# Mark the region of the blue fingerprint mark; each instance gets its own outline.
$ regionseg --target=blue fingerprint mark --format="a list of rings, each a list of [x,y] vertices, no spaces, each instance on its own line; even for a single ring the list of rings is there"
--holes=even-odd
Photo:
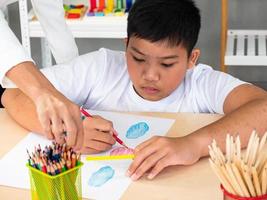
[[[99,187],[106,183],[108,181],[113,177],[115,172],[114,171],[110,166],[106,166],[99,169],[99,170],[93,173],[89,180],[88,184],[91,186],[95,187]]]
[[[143,122],[139,122],[139,123],[133,125],[127,130],[126,137],[129,139],[135,139],[140,137],[144,135],[149,129],[149,127],[147,123]]]

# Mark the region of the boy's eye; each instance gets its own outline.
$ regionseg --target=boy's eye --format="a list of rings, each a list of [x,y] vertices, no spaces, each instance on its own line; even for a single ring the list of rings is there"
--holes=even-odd
[[[138,62],[144,62],[145,60],[144,59],[140,59],[134,56],[133,55],[133,59]]]
[[[173,62],[172,64],[168,64],[162,63],[161,65],[164,67],[169,67],[173,66]]]

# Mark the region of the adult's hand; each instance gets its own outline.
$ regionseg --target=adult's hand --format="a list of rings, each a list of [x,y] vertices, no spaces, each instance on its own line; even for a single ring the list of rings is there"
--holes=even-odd
[[[82,121],[80,117],[80,113],[79,106],[73,103],[58,91],[56,89],[38,69],[32,62],[22,62],[14,67],[6,73],[6,76],[16,84],[19,89],[33,101],[35,105],[38,118],[44,131],[46,136],[50,139],[55,139],[58,143],[62,143],[66,140],[67,144],[74,147],[78,148],[82,147],[83,134],[83,130]],[[67,137],[64,137],[64,132],[67,132]],[[81,140],[80,142],[77,140]]]
[[[37,114],[40,122],[45,132],[46,137],[49,139],[54,139],[61,144],[65,142],[70,146],[74,146],[79,149],[82,145],[83,135],[83,129],[80,111],[79,106],[75,104],[69,100],[64,96],[58,92],[53,92],[45,90],[42,90],[39,95],[34,102],[36,107]]]

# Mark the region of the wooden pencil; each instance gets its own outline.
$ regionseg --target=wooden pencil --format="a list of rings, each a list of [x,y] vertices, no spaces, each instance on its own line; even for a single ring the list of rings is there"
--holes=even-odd
[[[254,143],[254,139],[255,131],[254,129],[249,139],[249,141],[247,147],[245,158],[245,162],[247,163],[249,158],[249,156],[251,149],[250,151],[252,143]]]
[[[258,174],[255,167],[252,167],[252,174],[254,186],[255,187],[257,196],[261,196],[262,194],[259,180],[258,175]]]
[[[242,190],[245,197],[249,197],[250,195],[248,189],[245,184],[242,178],[242,176],[239,171],[235,164],[233,162],[231,166],[232,167],[235,177],[236,177],[239,184]]]
[[[265,194],[267,193],[267,179],[266,168],[264,168],[264,169],[261,176],[261,183],[262,193]]]
[[[236,190],[237,191],[237,195],[242,196],[244,196],[244,194],[241,188],[241,187],[238,182],[235,176],[231,167],[231,163],[229,162],[227,163],[226,164],[226,170],[230,177],[231,182]]]
[[[256,193],[251,179],[251,175],[249,173],[246,169],[243,169],[243,176],[250,192],[251,196],[254,197],[256,196]]]
[[[261,139],[259,146],[259,151],[261,151],[264,147],[266,143],[267,135],[267,130]]]
[[[209,160],[210,164],[213,170],[223,185],[226,190],[233,194],[235,194],[235,192],[231,185],[223,174],[219,167],[218,166],[214,164],[212,160],[210,158]]]
[[[221,183],[226,190],[232,194],[237,195],[241,197],[254,197],[264,195],[267,193],[267,156],[266,152],[267,144],[267,132],[260,138],[254,129],[250,136],[246,150],[244,156],[242,156],[241,147],[241,142],[238,134],[235,138],[229,134],[226,136],[225,157],[215,140],[213,140],[211,145],[209,145],[209,151],[210,157],[209,161],[211,167],[219,179]]]

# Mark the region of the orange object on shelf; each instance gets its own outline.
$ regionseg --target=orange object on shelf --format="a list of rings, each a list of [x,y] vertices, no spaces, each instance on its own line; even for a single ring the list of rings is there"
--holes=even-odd
[[[70,19],[77,19],[81,17],[81,14],[77,13],[67,13],[67,18]]]

